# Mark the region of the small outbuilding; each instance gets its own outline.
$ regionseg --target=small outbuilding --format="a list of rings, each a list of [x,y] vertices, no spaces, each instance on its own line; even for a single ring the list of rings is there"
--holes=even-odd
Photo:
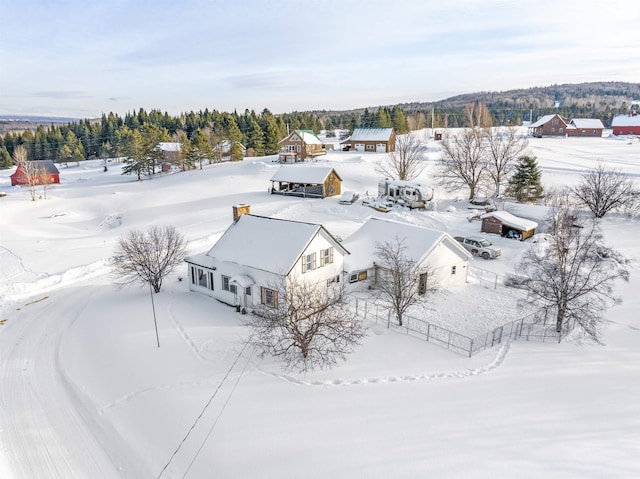
[[[486,233],[499,234],[511,238],[522,240],[529,238],[535,234],[535,229],[539,226],[536,222],[526,219],[518,217],[505,211],[493,211],[481,215],[482,223],[481,231]]]
[[[12,186],[21,185],[56,184],[60,183],[59,171],[52,160],[37,160],[19,163],[15,172],[10,177]]]
[[[271,194],[276,194],[301,197],[322,198],[341,195],[341,177],[333,168],[327,167],[295,165],[283,165],[278,170],[271,178],[272,185],[270,191]]]

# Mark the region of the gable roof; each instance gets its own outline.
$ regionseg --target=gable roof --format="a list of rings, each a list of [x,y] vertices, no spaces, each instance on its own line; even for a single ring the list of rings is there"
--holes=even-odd
[[[557,114],[548,114],[550,115],[545,115],[534,123],[530,125],[529,124],[529,128],[537,128],[542,126],[550,121],[556,116],[566,124],[566,122],[564,118]]]
[[[604,129],[604,125],[602,123],[600,119],[580,118],[573,118],[570,123],[577,128],[582,129]]]
[[[331,167],[321,167],[302,165],[282,165],[272,177],[270,181],[274,181],[294,183],[311,183],[318,184],[323,183],[333,170],[338,178],[341,179],[337,172]]]
[[[612,127],[615,126],[640,126],[640,115],[618,115],[613,118],[611,123]]]
[[[34,160],[32,161],[27,161],[27,163],[32,164],[34,167],[43,169],[45,173],[50,174],[59,174],[59,171],[52,160]],[[17,174],[20,168],[20,164],[18,164],[18,168],[16,170],[11,176],[13,176]]]
[[[393,132],[393,128],[356,127],[353,131],[352,135],[347,141],[389,141]]]
[[[470,254],[452,238],[447,233],[407,223],[373,217],[371,217],[353,234],[343,241],[343,245],[351,252],[347,260],[349,271],[361,270],[371,267],[376,257],[376,244],[388,243],[393,244],[397,238],[402,239],[406,248],[404,254],[406,258],[419,264],[443,241],[449,239],[446,243],[458,252],[463,257],[469,258]]]
[[[178,142],[161,142],[157,144],[159,145],[158,146],[161,151],[173,152],[177,152],[181,150],[182,143]]]
[[[279,274],[287,274],[293,267],[308,245],[317,234],[324,234],[338,248],[342,249],[345,254],[349,254],[347,250],[321,225],[253,215],[249,214],[244,214],[226,230],[215,245],[207,252],[206,256],[222,261],[235,263],[261,270]],[[265,246],[269,245],[268,251]]]
[[[505,225],[515,228],[522,231],[526,231],[534,229],[538,227],[538,223],[533,221],[518,217],[506,211],[494,211],[481,215],[481,220],[489,217],[493,217],[501,221]]]
[[[304,130],[298,129],[291,132],[291,133],[277,143],[281,143],[292,137],[295,134],[300,137],[303,143],[307,144],[311,144],[322,145],[322,142],[316,135],[312,130]]]

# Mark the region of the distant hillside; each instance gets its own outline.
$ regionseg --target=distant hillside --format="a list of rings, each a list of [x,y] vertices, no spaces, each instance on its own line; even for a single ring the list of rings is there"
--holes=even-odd
[[[0,115],[0,134],[11,132],[20,132],[28,130],[35,131],[39,125],[49,126],[53,124],[65,124],[80,120],[77,118],[52,117],[42,116],[15,115]]]
[[[427,119],[427,124],[430,125],[430,111],[435,109],[436,126],[445,126],[443,122],[452,127],[460,126],[462,108],[467,104],[477,102],[483,103],[488,107],[498,124],[521,124],[523,120],[536,119],[546,114],[557,113],[568,118],[599,118],[608,127],[614,115],[627,112],[633,100],[640,100],[640,83],[612,82],[591,82],[576,84],[566,84],[502,91],[468,93],[433,102],[412,102],[386,106],[388,107],[399,106],[408,114],[423,112]],[[313,112],[322,117],[339,117],[351,114],[362,114],[366,108],[344,111],[321,111]],[[374,113],[380,107],[376,106],[367,108]]]

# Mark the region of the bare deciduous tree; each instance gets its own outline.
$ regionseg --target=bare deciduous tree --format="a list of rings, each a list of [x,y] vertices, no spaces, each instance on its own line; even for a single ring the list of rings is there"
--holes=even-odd
[[[252,334],[248,341],[261,351],[261,355],[269,354],[281,359],[285,369],[298,368],[301,372],[334,367],[338,360],[342,360],[359,344],[365,333],[365,329],[362,323],[348,307],[344,288],[341,283],[333,283],[328,287],[324,282],[320,284],[312,284],[299,279],[293,279],[273,286],[268,292],[268,299],[265,304],[255,310],[251,320]]]
[[[507,127],[506,129],[496,131],[487,136],[488,148],[488,154],[487,171],[495,187],[495,197],[499,197],[500,193],[500,188],[509,175],[514,169],[515,165],[528,146],[528,140],[523,136],[519,135],[517,127]]]
[[[601,338],[602,328],[602,313],[617,300],[612,296],[614,280],[621,279],[628,281],[629,275],[628,262],[618,253],[605,245],[595,221],[584,222],[576,216],[576,212],[567,206],[565,201],[559,201],[559,208],[552,208],[549,220],[553,234],[550,242],[534,244],[523,256],[517,268],[518,274],[509,276],[507,284],[525,289],[528,294],[527,303],[534,307],[540,318],[550,315],[555,318],[557,332],[561,332],[574,323],[583,334],[599,342]]]
[[[633,208],[637,203],[640,192],[634,188],[633,182],[626,174],[614,169],[609,169],[602,163],[598,163],[597,167],[584,174],[576,187],[572,188],[573,195],[592,212],[596,218],[602,218],[608,213],[616,210]]]
[[[377,171],[385,176],[395,180],[404,180],[409,181],[417,178],[427,165],[422,161],[423,147],[415,131],[404,135],[397,135],[395,150],[387,154],[387,159],[378,163],[377,167]]]
[[[465,123],[465,126],[472,128],[490,128],[493,124],[493,118],[487,106],[483,103],[476,102],[467,104],[464,107],[463,115]]]
[[[487,179],[487,159],[488,153],[487,130],[480,128],[467,128],[459,132],[446,135],[442,143],[442,151],[435,176],[442,185],[449,191],[454,191],[464,188],[469,188],[469,199],[473,199],[478,189]]]
[[[438,287],[432,270],[427,267],[418,267],[414,259],[408,257],[405,238],[397,237],[393,241],[376,244],[376,268],[374,302],[382,303],[385,307],[389,308],[394,315],[398,325],[402,326],[404,316],[410,308],[419,305],[425,305],[429,299],[429,293],[436,291]]]
[[[176,267],[181,266],[186,254],[186,243],[182,235],[172,226],[150,226],[146,232],[138,230],[131,230],[125,236],[120,238],[112,259],[112,267],[115,274],[122,278],[125,283],[141,282],[148,283],[153,287],[154,292],[158,293],[161,289],[163,279],[172,272]]]

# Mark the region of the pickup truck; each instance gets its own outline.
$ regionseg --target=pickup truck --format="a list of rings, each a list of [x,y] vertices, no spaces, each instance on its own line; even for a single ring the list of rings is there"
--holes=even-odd
[[[486,260],[495,258],[501,255],[501,249],[494,246],[487,240],[479,236],[471,236],[465,237],[459,236],[455,236],[454,239],[461,243],[464,247],[474,255],[479,256]]]

